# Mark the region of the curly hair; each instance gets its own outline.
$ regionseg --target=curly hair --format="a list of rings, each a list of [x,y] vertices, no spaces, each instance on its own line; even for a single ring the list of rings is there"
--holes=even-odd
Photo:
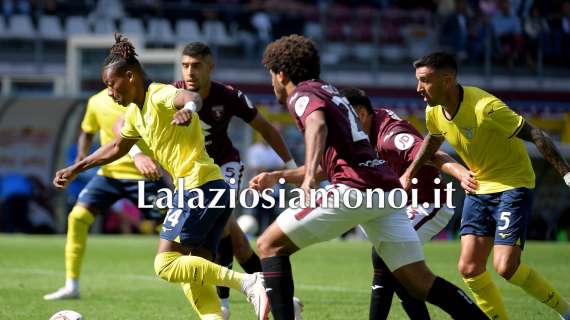
[[[140,68],[140,64],[136,57],[137,55],[134,47],[130,41],[120,33],[114,33],[115,40],[115,44],[111,47],[110,51],[103,64],[104,68],[112,66],[118,70],[122,70],[128,67],[134,66]]]
[[[288,35],[281,38],[269,44],[265,50],[262,61],[266,68],[276,73],[282,71],[296,85],[300,82],[312,79],[318,79],[320,75],[320,59],[318,51],[315,44],[311,39],[298,35]]]

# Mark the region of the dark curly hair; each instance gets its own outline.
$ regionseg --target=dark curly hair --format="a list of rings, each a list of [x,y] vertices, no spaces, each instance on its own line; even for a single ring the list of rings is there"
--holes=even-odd
[[[138,68],[142,70],[141,66],[139,62],[136,58],[137,54],[134,47],[130,41],[120,33],[114,33],[115,40],[115,44],[112,46],[108,55],[104,61],[103,68],[112,67],[116,68],[117,71],[122,71],[129,67],[134,67]]]
[[[348,87],[350,88],[345,88],[340,91],[342,95],[346,97],[350,103],[354,108],[361,107],[365,108],[369,114],[375,113],[370,100],[365,91],[361,89],[353,87]]]
[[[311,39],[298,35],[289,35],[281,38],[269,44],[265,50],[262,61],[266,68],[276,73],[281,71],[296,85],[300,82],[312,79],[318,79],[320,75],[320,59],[318,51],[315,44]]]

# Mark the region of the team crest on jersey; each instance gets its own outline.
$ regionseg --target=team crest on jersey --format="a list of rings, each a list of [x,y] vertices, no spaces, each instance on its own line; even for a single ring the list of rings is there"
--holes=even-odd
[[[224,114],[224,106],[222,105],[216,105],[211,108],[212,112],[211,112],[213,117],[216,121],[220,121],[222,118]]]
[[[304,113],[309,103],[309,99],[310,100],[308,96],[302,96],[298,98],[295,103],[295,111],[298,117],[301,117]]]
[[[411,148],[414,142],[414,138],[411,134],[405,133],[400,133],[395,136],[394,140],[394,144],[396,148],[403,151],[408,149]]]

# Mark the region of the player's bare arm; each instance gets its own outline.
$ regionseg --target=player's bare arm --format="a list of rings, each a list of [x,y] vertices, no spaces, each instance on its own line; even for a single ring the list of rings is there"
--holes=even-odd
[[[304,179],[305,175],[305,165],[294,169],[289,169],[279,170],[268,172],[263,172],[252,178],[249,184],[249,187],[259,191],[269,188],[278,183],[279,179],[283,178],[287,184],[288,183],[297,185],[301,185]],[[319,164],[317,171],[317,182],[327,179],[326,178],[325,172]]]
[[[456,178],[460,182],[463,189],[468,193],[475,193],[479,186],[478,181],[474,178],[475,174],[453,159],[450,155],[445,152],[437,150],[431,160],[435,167],[441,171]]]
[[[94,134],[88,133],[82,130],[78,139],[78,143],[77,154],[75,159],[75,163],[80,161],[86,157],[91,146],[93,142]]]
[[[317,187],[318,179],[318,170],[319,164],[323,156],[324,149],[328,132],[324,112],[318,110],[311,113],[305,120],[305,142],[306,146],[305,167],[305,175],[301,187],[305,192],[307,201],[309,201],[310,189],[313,189]]]
[[[275,151],[285,163],[286,163],[293,159],[282,137],[275,127],[273,127],[259,112],[255,117],[249,124],[252,128],[261,134],[261,135]]]
[[[136,143],[137,139],[127,139],[119,136],[114,140],[102,146],[89,156],[78,162],[64,169],[57,171],[53,180],[53,185],[58,188],[65,188],[68,183],[73,180],[75,176],[81,172],[97,166],[108,164],[118,159],[128,153],[132,146]]]
[[[534,143],[544,157],[556,170],[564,179],[566,184],[570,187],[570,167],[566,161],[562,156],[550,137],[542,130],[533,126],[526,121],[517,135],[518,138]]]
[[[186,90],[180,90],[174,99],[174,106],[178,110],[174,115],[171,124],[176,125],[186,126],[190,124],[192,117],[192,112],[198,112],[202,105],[202,99],[198,93]]]
[[[416,157],[412,163],[407,169],[405,173],[400,177],[400,181],[404,189],[409,189],[411,186],[411,180],[422,166],[428,162],[432,158],[435,153],[440,147],[444,140],[444,136],[436,136],[428,134],[425,138],[419,151]]]

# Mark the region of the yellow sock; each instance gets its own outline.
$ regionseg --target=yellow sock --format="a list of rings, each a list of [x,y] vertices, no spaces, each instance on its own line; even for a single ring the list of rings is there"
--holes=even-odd
[[[463,280],[470,289],[474,297],[477,304],[481,309],[490,319],[497,320],[504,320],[509,319],[500,292],[493,282],[490,275],[486,270],[484,272],[472,278],[464,278]]]
[[[68,225],[67,238],[65,248],[65,257],[66,279],[78,279],[80,275],[80,270],[85,250],[89,227],[93,222],[95,218],[93,214],[89,212],[86,208],[79,206],[74,206],[68,217]]]
[[[215,287],[211,285],[203,285],[195,282],[193,283],[181,283],[182,288],[188,300],[191,304],[202,320],[223,320],[223,316],[221,312],[221,306]]]
[[[222,286],[241,291],[241,286],[242,280],[245,274],[234,271],[197,256],[193,256],[183,255],[177,252],[164,252],[156,255],[154,265],[155,271],[161,278],[170,282],[179,283],[183,282],[188,283],[193,283],[195,282],[209,285]]]
[[[568,302],[561,297],[560,293],[549,284],[538,272],[526,265],[521,263],[516,271],[508,281],[520,287],[537,300],[547,305],[558,312],[559,314],[564,315],[568,312],[570,308]]]

